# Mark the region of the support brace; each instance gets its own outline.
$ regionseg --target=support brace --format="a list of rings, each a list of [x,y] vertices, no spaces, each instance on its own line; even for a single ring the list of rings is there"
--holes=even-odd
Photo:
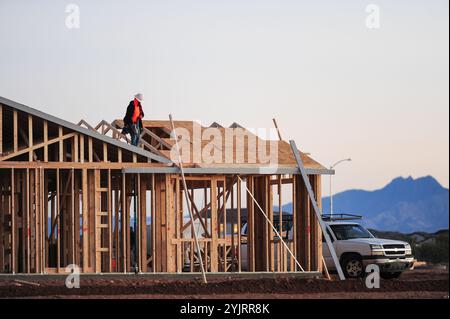
[[[341,280],[345,280],[345,278],[333,245],[326,229],[326,226],[322,219],[322,214],[315,198],[309,179],[302,162],[300,154],[296,146],[295,141],[290,140],[290,144],[295,157],[306,187],[316,215],[318,221],[322,230],[323,235],[332,257],[339,276]]]
[[[191,221],[191,225],[197,250],[198,258],[200,263],[202,274],[203,280],[205,284],[207,283],[203,261],[197,236],[197,234],[194,228],[194,219],[191,206],[189,203],[190,199],[188,195],[188,191],[186,182],[184,172],[182,161],[178,144],[178,137],[175,130],[175,126],[171,114],[169,114],[169,117],[172,125],[174,137],[178,155],[179,165],[181,173],[184,191],[185,197],[187,204]]]

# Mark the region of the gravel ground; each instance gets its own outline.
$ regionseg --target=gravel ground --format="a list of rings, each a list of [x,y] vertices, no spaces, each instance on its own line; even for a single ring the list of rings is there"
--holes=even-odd
[[[405,272],[399,279],[391,280],[381,280],[380,289],[370,289],[366,288],[364,279],[340,281],[334,277],[330,280],[323,279],[284,277],[272,278],[211,278],[207,285],[195,280],[157,279],[147,276],[90,276],[82,277],[79,289],[69,289],[65,287],[64,277],[46,276],[34,276],[15,278],[10,276],[6,277],[0,277],[0,298],[68,298],[82,299],[87,298],[106,299],[113,298],[166,299],[185,298],[200,299],[204,298],[239,299],[267,298],[282,299],[323,299],[334,298],[369,299],[410,299],[419,298],[448,299],[449,291],[449,274],[447,269],[415,269]]]

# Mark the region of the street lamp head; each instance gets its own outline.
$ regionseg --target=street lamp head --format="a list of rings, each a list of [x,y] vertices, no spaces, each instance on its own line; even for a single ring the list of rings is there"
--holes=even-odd
[[[340,163],[343,162],[348,161],[352,161],[352,159],[350,158],[345,158],[347,159],[343,159],[338,161],[332,165],[331,166],[330,168],[332,169]]]
[[[332,174],[330,174],[330,213],[332,216],[333,212],[333,197],[331,181],[332,181]],[[331,170],[337,165],[342,162],[347,161],[352,161],[352,159],[351,158],[347,158],[338,161],[332,165],[330,167]]]

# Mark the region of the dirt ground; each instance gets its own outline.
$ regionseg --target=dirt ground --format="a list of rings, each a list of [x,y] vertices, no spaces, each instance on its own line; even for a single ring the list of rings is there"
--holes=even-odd
[[[200,299],[204,298],[211,299],[316,299],[342,298],[351,299],[400,299],[429,298],[448,299],[449,293],[449,272],[445,269],[416,269],[405,272],[399,279],[391,280],[381,280],[379,289],[368,289],[365,285],[365,279],[338,281],[334,275],[332,280],[309,278],[280,277],[276,278],[234,278],[210,279],[207,285],[198,280],[179,280],[175,279],[165,280],[144,275],[120,276],[107,275],[89,276],[81,277],[79,289],[66,289],[64,276],[44,276],[15,277],[9,276],[0,277],[0,298],[67,298],[74,299],[97,298],[101,299],[118,298],[128,299],[132,298],[145,299],[174,299],[179,298]]]

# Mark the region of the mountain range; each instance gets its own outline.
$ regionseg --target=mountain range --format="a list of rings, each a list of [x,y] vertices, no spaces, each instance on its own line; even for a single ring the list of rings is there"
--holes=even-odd
[[[361,223],[368,228],[384,231],[394,231],[404,233],[410,233],[419,231],[428,232],[435,232],[442,229],[449,229],[449,190],[440,185],[438,181],[431,176],[426,176],[415,179],[399,177],[395,178],[383,188],[371,191],[355,189],[341,192],[333,195],[333,213],[343,213],[354,214],[363,216]],[[330,210],[330,198],[325,196],[322,200],[323,213],[327,214]],[[292,212],[292,203],[283,204],[283,211]]]

